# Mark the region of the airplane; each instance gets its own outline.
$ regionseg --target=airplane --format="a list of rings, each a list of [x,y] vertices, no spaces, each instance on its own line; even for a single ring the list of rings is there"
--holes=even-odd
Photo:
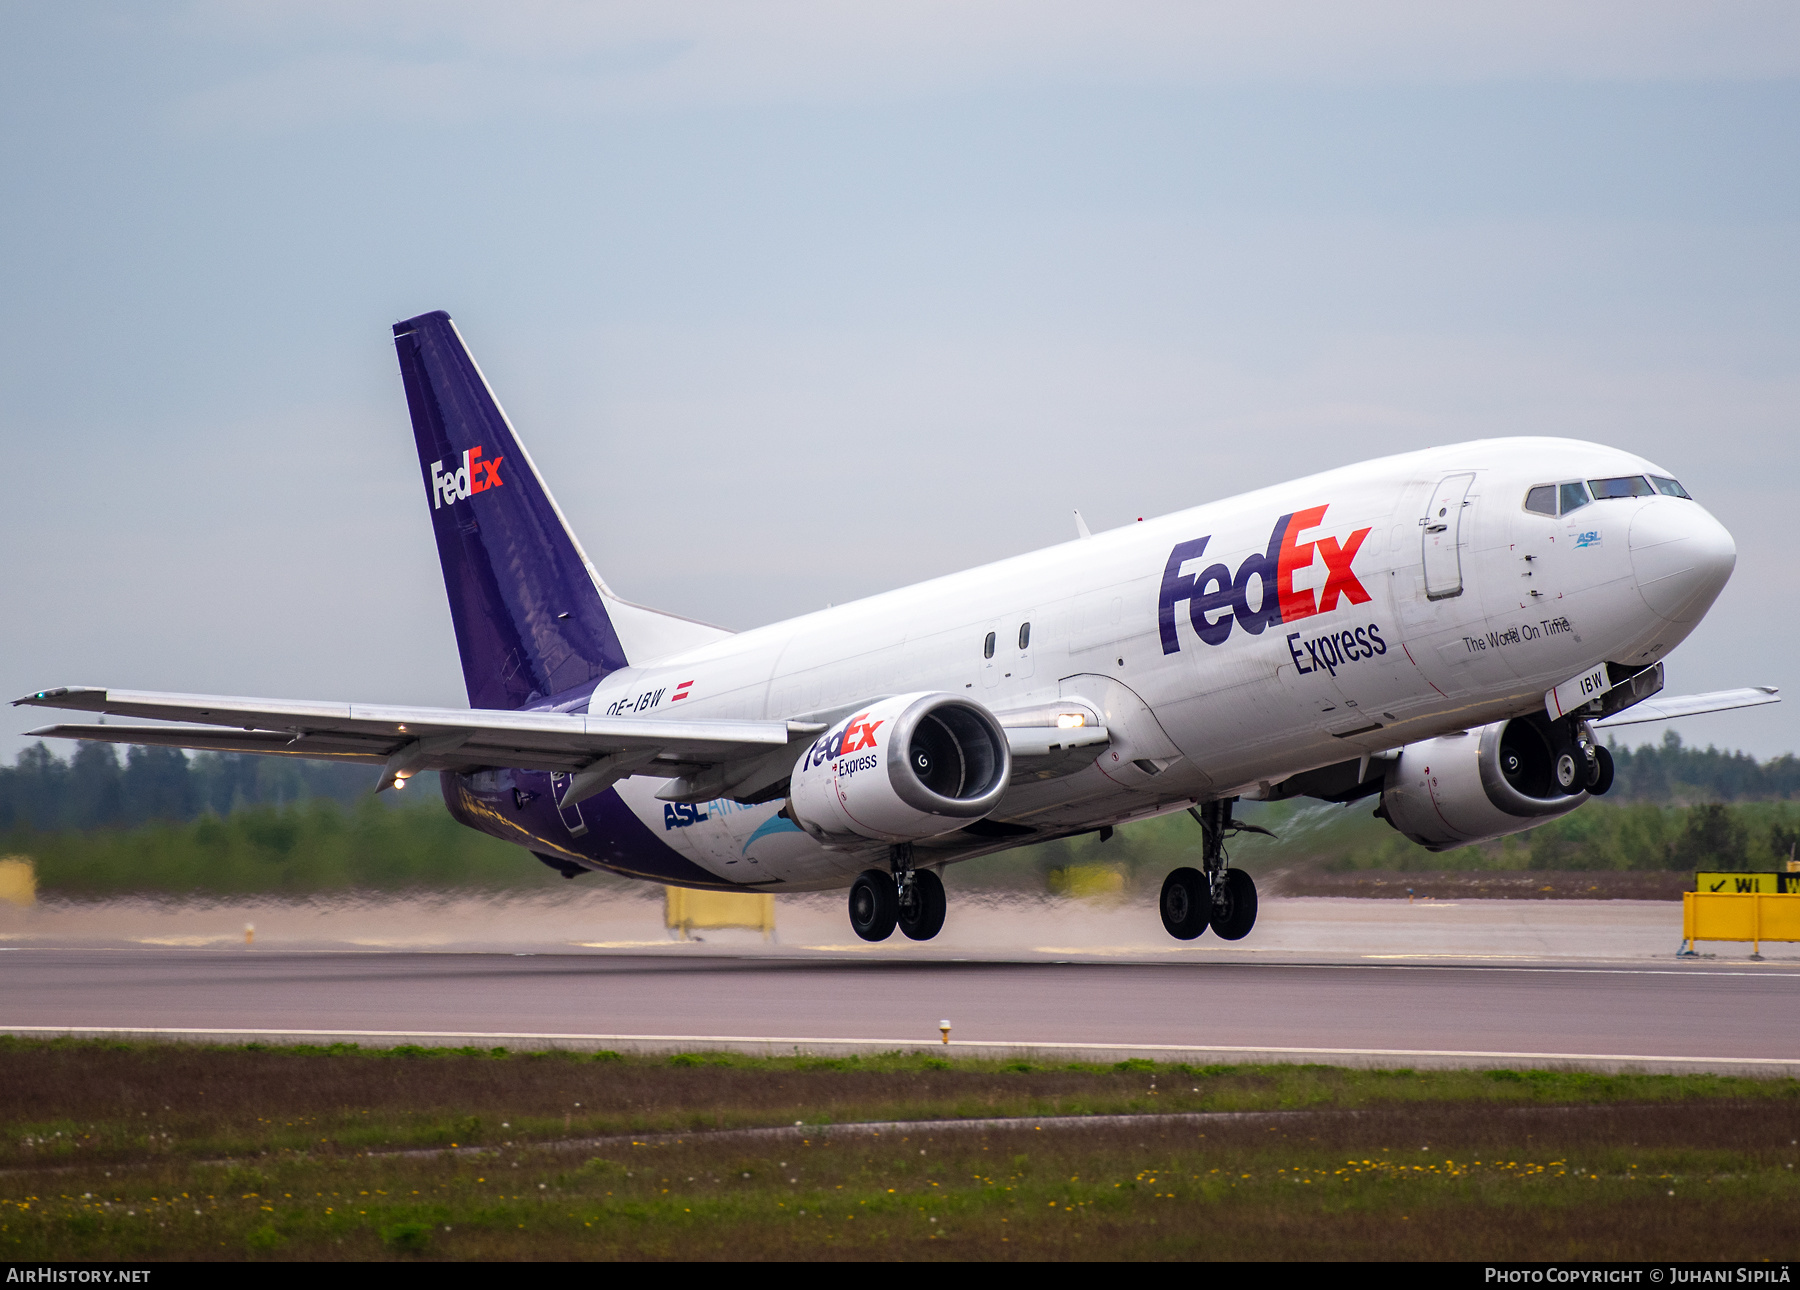
[[[1079,516],[1070,542],[738,634],[622,600],[589,561],[449,315],[440,310],[394,324],[394,338],[468,696],[468,710],[59,687],[14,702],[170,725],[56,724],[32,735],[378,764],[380,792],[432,769],[458,822],[521,846],[568,878],[598,869],[671,886],[758,893],[847,889],[850,925],[866,941],[936,937],[948,915],[942,869],[980,856],[1187,809],[1201,824],[1201,865],[1174,868],[1161,887],[1158,912],[1172,937],[1242,939],[1256,924],[1256,884],[1228,858],[1236,802],[1308,797],[1345,804],[1377,797],[1376,815],[1419,845],[1438,851],[1528,830],[1608,791],[1614,767],[1596,729],[1778,701],[1774,686],[1666,698],[1663,662],[1701,620],[1731,576],[1737,552],[1728,531],[1661,466],[1616,448],[1557,438],[1491,439],[1393,455],[1094,534]]]

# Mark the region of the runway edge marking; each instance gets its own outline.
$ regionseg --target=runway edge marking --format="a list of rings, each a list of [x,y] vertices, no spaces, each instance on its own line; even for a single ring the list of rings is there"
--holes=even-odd
[[[1800,1058],[1738,1057],[1730,1058],[1666,1055],[1554,1053],[1508,1051],[1145,1044],[952,1040],[947,1046],[938,1040],[668,1035],[619,1035],[541,1032],[398,1031],[333,1029],[0,1026],[0,1033],[23,1038],[139,1038],[172,1041],[209,1042],[232,1039],[282,1043],[355,1042],[380,1047],[450,1041],[590,1051],[603,1048],[643,1055],[720,1051],[755,1056],[849,1056],[897,1051],[981,1059],[1039,1055],[1098,1061],[1161,1057],[1165,1060],[1227,1059],[1240,1064],[1312,1063],[1374,1068],[1398,1063],[1437,1070],[1479,1067],[1588,1069],[1616,1073],[1707,1073],[1800,1077]]]

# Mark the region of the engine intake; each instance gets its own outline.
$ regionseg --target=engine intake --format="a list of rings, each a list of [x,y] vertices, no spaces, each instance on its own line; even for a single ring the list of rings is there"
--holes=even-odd
[[[1008,741],[996,718],[982,706],[949,693],[916,693],[879,700],[840,723],[807,749],[793,769],[788,813],[801,828],[825,845],[853,845],[867,841],[908,842],[955,831],[987,815],[996,808],[1012,774]]]
[[[1406,746],[1387,770],[1378,814],[1406,837],[1434,852],[1514,834],[1571,811],[1589,799],[1587,791],[1565,792],[1556,779],[1557,750],[1537,723],[1529,719],[1510,719],[1464,733],[1444,736]]]

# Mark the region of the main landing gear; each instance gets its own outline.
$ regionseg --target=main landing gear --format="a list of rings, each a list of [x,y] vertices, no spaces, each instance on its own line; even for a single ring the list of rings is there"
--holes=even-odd
[[[1586,721],[1572,716],[1546,724],[1553,762],[1553,771],[1557,786],[1563,793],[1572,794],[1584,791],[1593,796],[1603,796],[1613,784],[1615,768],[1610,751],[1595,739]]]
[[[1253,929],[1257,914],[1257,894],[1253,880],[1242,870],[1227,867],[1228,858],[1223,845],[1225,836],[1242,831],[1268,832],[1257,827],[1232,820],[1231,798],[1190,809],[1203,830],[1203,871],[1186,866],[1172,871],[1164,881],[1158,907],[1166,930],[1177,939],[1193,940],[1211,926],[1217,935],[1228,940],[1242,939]]]
[[[848,905],[851,927],[861,939],[877,943],[888,938],[898,927],[908,938],[921,941],[933,939],[942,929],[947,913],[947,898],[941,879],[933,870],[915,868],[910,845],[894,846],[890,872],[872,868],[861,873],[850,888]]]

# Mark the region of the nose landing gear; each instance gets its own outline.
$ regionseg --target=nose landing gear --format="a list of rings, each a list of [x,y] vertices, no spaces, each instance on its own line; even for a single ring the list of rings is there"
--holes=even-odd
[[[1257,917],[1257,896],[1254,882],[1246,871],[1227,867],[1228,859],[1223,845],[1225,836],[1246,831],[1268,834],[1268,830],[1231,819],[1232,798],[1189,809],[1203,829],[1203,871],[1187,867],[1174,869],[1164,881],[1158,907],[1166,930],[1177,939],[1194,940],[1210,925],[1219,937],[1230,940],[1240,940],[1252,930]]]
[[[1591,795],[1598,796],[1606,794],[1614,782],[1615,767],[1610,751],[1603,745],[1595,745],[1593,763],[1585,790]]]
[[[1594,797],[1604,795],[1613,784],[1614,764],[1609,750],[1597,741],[1585,720],[1571,716],[1551,724],[1554,745],[1557,749],[1554,771],[1557,785],[1564,793],[1586,792]]]

